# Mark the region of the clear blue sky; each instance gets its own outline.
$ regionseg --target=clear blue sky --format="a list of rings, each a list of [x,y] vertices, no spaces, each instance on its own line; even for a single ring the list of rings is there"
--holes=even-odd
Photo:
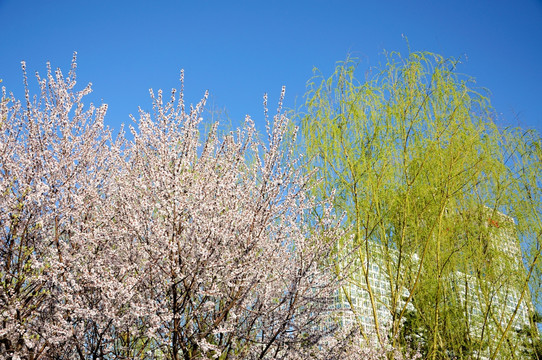
[[[542,0],[533,0],[377,1],[314,0],[308,1],[250,1],[96,0],[92,1],[62,0],[0,0],[0,77],[8,89],[20,96],[22,92],[20,62],[25,59],[30,75],[37,71],[44,73],[46,60],[67,72],[73,51],[78,51],[79,86],[93,82],[92,101],[110,104],[106,123],[114,129],[129,121],[128,113],[137,114],[137,107],[150,108],[148,88],[169,90],[178,86],[179,71],[185,69],[185,95],[189,102],[196,102],[209,89],[213,109],[226,109],[232,121],[241,121],[249,113],[263,132],[262,95],[267,91],[270,96],[270,111],[275,105],[282,85],[286,86],[287,106],[293,107],[296,97],[299,104],[314,65],[330,75],[336,61],[344,59],[348,51],[362,59],[361,67],[378,66],[384,50],[408,53],[402,34],[407,35],[412,51],[425,50],[464,59],[459,71],[475,77],[478,84],[492,91],[492,104],[501,115],[499,125],[517,125],[542,131]]]

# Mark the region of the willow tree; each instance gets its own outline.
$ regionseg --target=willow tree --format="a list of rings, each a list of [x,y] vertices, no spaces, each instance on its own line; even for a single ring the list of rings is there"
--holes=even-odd
[[[517,342],[521,327],[531,325],[529,315],[532,311],[533,286],[540,268],[540,171],[540,160],[537,156],[537,134],[528,138],[519,131],[502,131],[496,127],[488,98],[474,86],[473,80],[456,72],[458,61],[427,53],[412,53],[405,59],[395,52],[387,56],[387,65],[363,81],[355,78],[356,63],[351,58],[339,63],[329,79],[317,72],[309,82],[304,113],[301,117],[303,140],[310,170],[316,169],[321,180],[314,188],[315,196],[326,198],[334,193],[335,210],[347,213],[344,225],[350,231],[335,246],[336,271],[347,278],[338,299],[354,313],[347,322],[357,324],[362,336],[370,338],[372,330],[381,342],[384,331],[389,331],[396,344],[409,342],[421,347],[426,358],[441,359],[479,356],[515,358],[523,353]]]

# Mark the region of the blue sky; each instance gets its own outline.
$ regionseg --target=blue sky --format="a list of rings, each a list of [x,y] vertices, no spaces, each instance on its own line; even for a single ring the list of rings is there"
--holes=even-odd
[[[361,59],[361,69],[378,65],[383,59],[383,50],[409,52],[402,35],[408,36],[411,51],[425,50],[463,59],[459,71],[474,77],[479,85],[492,91],[492,103],[501,116],[497,122],[502,126],[515,125],[542,130],[542,0],[491,1],[481,0],[431,1],[348,1],[344,0],[324,1],[250,1],[96,0],[92,1],[58,0],[0,0],[0,77],[7,89],[22,98],[20,60],[26,60],[29,73],[44,72],[46,60],[67,72],[73,51],[78,51],[78,77],[81,88],[89,82],[93,83],[92,101],[109,103],[106,124],[115,129],[130,121],[128,115],[137,113],[137,107],[150,108],[148,88],[169,90],[178,86],[179,71],[185,68],[185,96],[189,102],[197,102],[207,88],[211,92],[210,109],[220,112],[225,110],[234,123],[242,120],[247,113],[254,118],[259,129],[263,131],[262,94],[269,92],[271,110],[278,99],[282,85],[286,86],[286,105],[292,107],[301,101],[314,66],[330,75],[336,61],[344,59],[349,52]]]

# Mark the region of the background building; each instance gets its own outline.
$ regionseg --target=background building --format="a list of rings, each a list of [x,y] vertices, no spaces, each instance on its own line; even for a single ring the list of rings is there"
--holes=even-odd
[[[534,311],[529,290],[525,285],[526,273],[513,219],[499,212],[484,208],[470,219],[479,224],[473,227],[473,233],[460,235],[471,247],[463,254],[459,252],[456,256],[465,260],[459,261],[443,275],[441,286],[442,321],[448,322],[449,331],[463,332],[472,348],[470,356],[477,356],[481,359],[490,358],[495,351],[498,359],[525,358],[525,331],[533,328],[531,318]],[[393,325],[394,313],[403,310],[407,301],[406,311],[419,319],[411,323],[407,315],[401,322],[409,321],[409,335],[411,339],[416,335],[421,343],[430,333],[423,325],[423,316],[417,310],[418,297],[423,293],[416,291],[411,298],[409,284],[395,291],[395,303],[393,286],[397,287],[396,274],[393,269],[399,257],[397,251],[369,240],[367,247],[370,257],[364,257],[363,249],[350,249],[343,262],[349,274],[337,298],[337,308],[342,310],[338,319],[342,325],[358,325],[367,336],[374,336],[376,327],[389,330]],[[471,262],[467,251],[479,251],[483,260],[476,263]],[[413,265],[412,273],[416,273],[418,254],[414,253],[410,257]],[[502,336],[504,345],[496,346]]]

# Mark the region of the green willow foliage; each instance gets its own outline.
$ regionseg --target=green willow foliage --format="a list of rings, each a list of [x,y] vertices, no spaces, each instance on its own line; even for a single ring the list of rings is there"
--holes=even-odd
[[[300,115],[304,150],[308,157],[308,170],[317,172],[319,179],[313,194],[324,199],[334,194],[335,210],[346,213],[345,227],[351,232],[336,245],[336,271],[349,279],[341,295],[355,312],[359,310],[349,295],[351,286],[363,289],[368,296],[373,324],[378,334],[386,327],[398,344],[412,343],[421,348],[426,359],[468,358],[480,356],[491,358],[518,358],[532,352],[530,339],[537,336],[536,324],[531,320],[519,321],[523,310],[531,319],[536,307],[540,309],[541,254],[542,248],[541,194],[542,153],[538,134],[517,129],[499,129],[494,122],[494,113],[485,92],[477,90],[473,79],[459,74],[456,69],[459,61],[424,52],[411,54],[406,58],[397,53],[389,54],[384,68],[362,81],[356,79],[356,60],[350,58],[338,64],[333,74],[327,78],[315,70],[315,76],[309,81],[304,114]],[[388,301],[383,302],[371,280],[370,265],[376,262],[384,271],[389,287]],[[392,319],[383,319],[378,310],[385,306]],[[360,325],[360,331],[367,338],[367,330]],[[505,302],[509,302],[509,311],[503,311]]]

